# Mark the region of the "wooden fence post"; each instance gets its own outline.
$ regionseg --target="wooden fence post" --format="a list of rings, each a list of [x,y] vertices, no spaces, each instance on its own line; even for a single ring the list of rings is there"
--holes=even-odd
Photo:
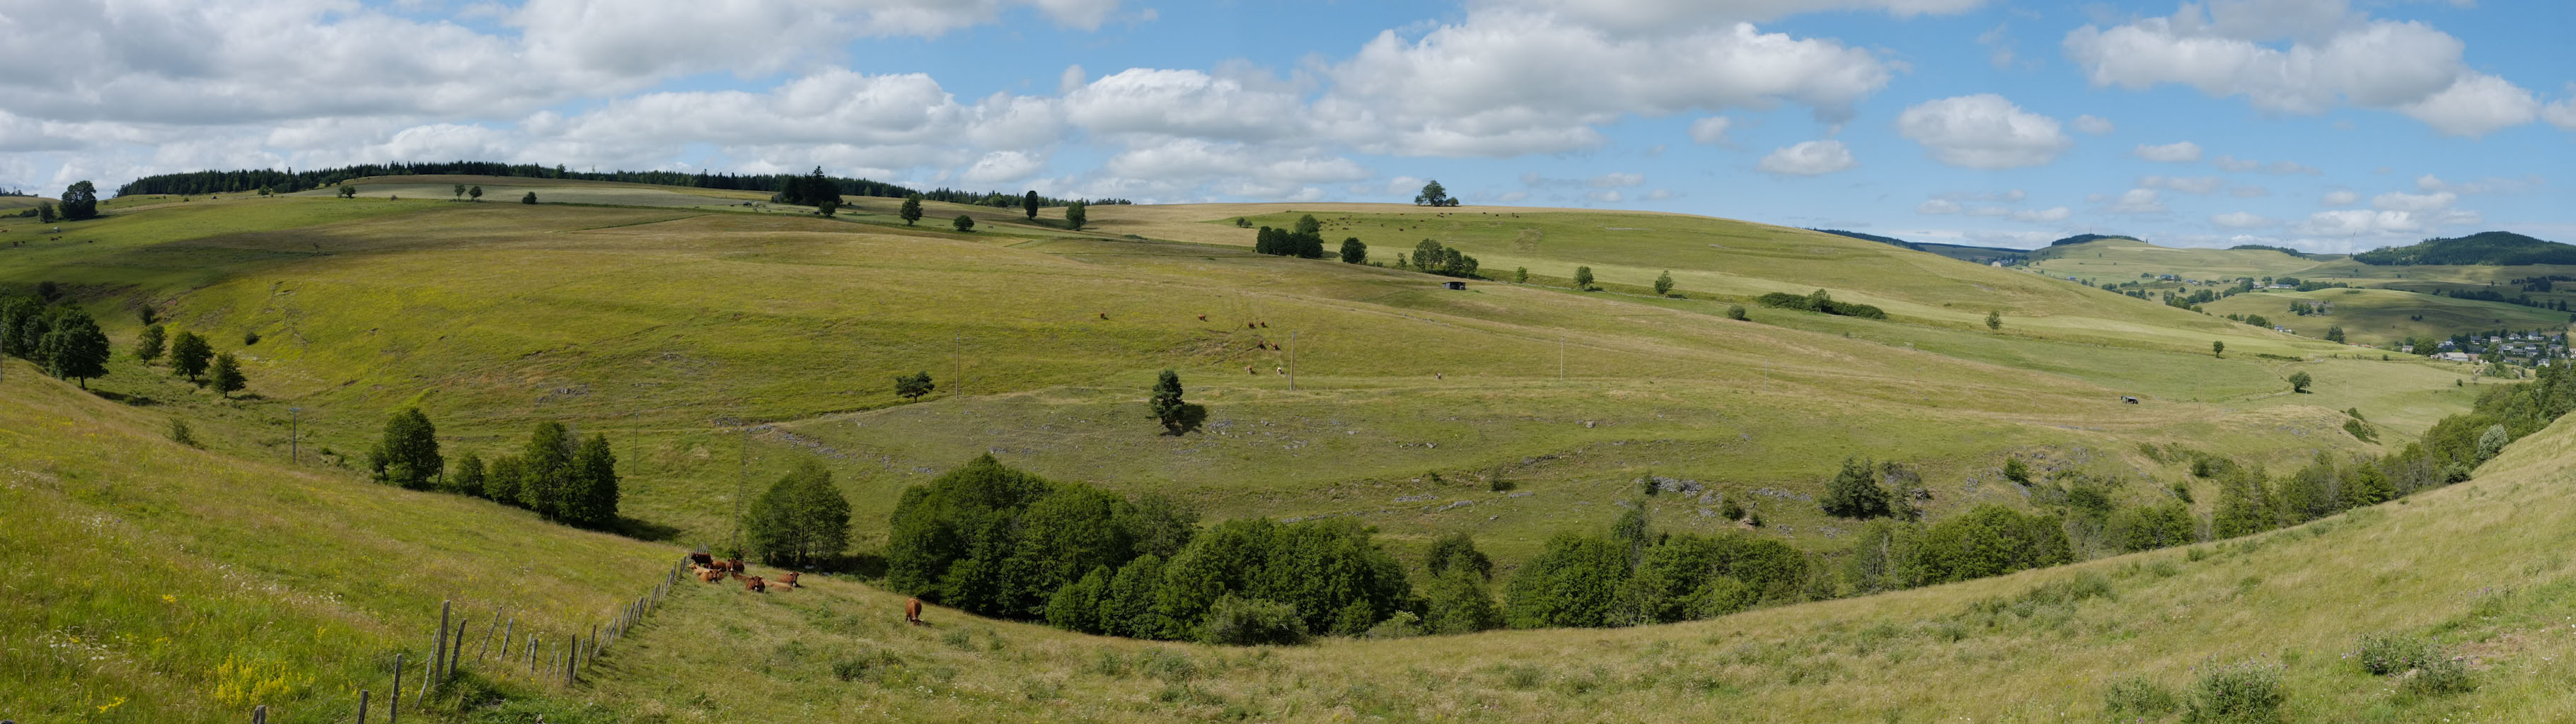
[[[398,724],[399,718],[399,705],[404,655],[398,651],[394,667],[394,676],[393,685],[390,691],[388,720],[389,724]]]
[[[510,621],[505,626],[501,638],[501,650],[498,656],[505,661],[509,658],[509,651],[515,624],[515,617],[511,617]]]
[[[362,689],[360,699],[356,724],[365,724],[370,702],[370,691]]]
[[[470,641],[466,638],[471,625],[464,621],[460,621],[458,627],[458,634],[454,646],[454,652],[450,658],[449,669],[452,673],[461,662],[463,650]]]
[[[253,708],[251,720],[253,724],[266,724],[267,705],[260,705]]]
[[[487,635],[478,649],[478,662],[485,658],[489,652],[491,642],[495,633],[499,630],[503,612],[496,610],[494,618],[487,630]]]
[[[426,695],[429,690],[434,669],[436,656],[434,655],[424,662],[424,674],[422,678],[422,683],[416,694],[415,703],[416,708],[425,705]]]
[[[573,665],[578,660],[581,642],[576,636],[566,647],[566,657],[563,670],[563,682],[566,687],[573,687],[575,680],[575,671]]]
[[[446,655],[448,630],[450,623],[450,611],[453,601],[443,601],[440,626],[437,634],[434,638],[433,655],[430,660],[429,686],[434,686],[444,678],[443,661]]]

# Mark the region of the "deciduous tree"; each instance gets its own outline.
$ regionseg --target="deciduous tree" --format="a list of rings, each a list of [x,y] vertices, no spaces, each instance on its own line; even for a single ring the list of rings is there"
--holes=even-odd
[[[437,475],[445,469],[433,424],[417,407],[395,412],[385,425],[381,438],[369,457],[369,464],[376,480],[411,489],[426,489]]]
[[[898,216],[909,226],[913,225],[924,216],[922,205],[922,198],[918,193],[908,195],[900,206]]]
[[[209,375],[211,385],[224,397],[228,399],[230,393],[244,389],[246,381],[234,356],[228,352],[214,357],[211,371]]]
[[[170,352],[174,371],[183,375],[193,382],[208,369],[208,365],[214,355],[210,345],[200,336],[182,329],[173,339]]]

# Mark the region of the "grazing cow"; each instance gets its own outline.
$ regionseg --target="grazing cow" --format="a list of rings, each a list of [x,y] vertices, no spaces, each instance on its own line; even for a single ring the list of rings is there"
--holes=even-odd
[[[776,582],[783,585],[788,588],[797,588],[802,587],[797,583],[800,573],[791,571],[780,574]]]
[[[1197,315],[1197,319],[1202,322],[1207,321],[1207,315],[1201,314],[1202,315]]]
[[[1286,374],[1284,370],[1284,366],[1280,366],[1274,368],[1277,373],[1284,376]]]
[[[921,601],[917,598],[910,598],[905,607],[905,619],[909,624],[920,625],[924,623],[921,618],[921,614],[923,606]]]
[[[1099,313],[1099,318],[1102,320],[1109,320],[1109,316],[1104,312]]]
[[[689,558],[696,566],[705,566],[710,567],[714,564],[714,560],[709,553],[701,552],[694,552],[689,554]]]
[[[1268,328],[1269,326],[1265,320],[1259,324],[1263,328]]]
[[[1257,371],[1255,367],[1251,365],[1246,365],[1246,371],[1248,375],[1257,375]]]
[[[1258,328],[1258,322],[1247,322],[1247,329],[1253,329]]]
[[[745,588],[747,591],[757,593],[766,592],[766,585],[763,579],[758,576],[751,576],[746,579]]]

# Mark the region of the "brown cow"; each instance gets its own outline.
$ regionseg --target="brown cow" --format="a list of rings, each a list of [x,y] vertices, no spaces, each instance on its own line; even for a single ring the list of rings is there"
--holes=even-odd
[[[801,587],[798,583],[799,573],[791,571],[780,574],[776,582],[790,588],[796,588]]]
[[[923,604],[918,598],[910,598],[905,607],[905,618],[908,624],[923,625],[921,615]]]
[[[723,563],[725,569],[733,573],[738,574],[745,572],[745,567],[743,562],[739,557],[726,559]]]
[[[702,566],[711,566],[715,563],[710,553],[698,552],[689,553],[689,558],[695,565]]]
[[[763,579],[758,576],[751,576],[746,579],[745,588],[747,591],[757,593],[766,592],[766,585]]]
[[[1202,315],[1197,315],[1197,319],[1202,322],[1207,321],[1207,315],[1201,314]]]
[[[1104,312],[1099,313],[1099,318],[1103,320],[1108,320],[1109,316]]]
[[[721,570],[715,569],[706,569],[698,574],[699,580],[705,583],[714,583],[723,579],[724,574]]]

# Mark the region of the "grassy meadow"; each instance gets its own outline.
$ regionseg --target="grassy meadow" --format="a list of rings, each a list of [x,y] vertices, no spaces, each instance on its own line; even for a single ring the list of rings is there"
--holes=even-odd
[[[2509,303],[2445,297],[2445,291],[2494,291],[2509,297],[2527,294],[2540,302],[2576,302],[2576,288],[2526,293],[2512,280],[2551,276],[2576,276],[2576,267],[2561,265],[2484,266],[2373,266],[2336,254],[2299,259],[2276,251],[2164,248],[2136,241],[2113,240],[2058,247],[2032,257],[2031,268],[2052,278],[2071,277],[2089,283],[2142,281],[2140,274],[2173,274],[2192,280],[2227,281],[2245,277],[2290,277],[2308,281],[2341,282],[2355,288],[2307,291],[2267,290],[2255,295],[2241,295],[2202,306],[2214,315],[2259,314],[2306,337],[2321,337],[2329,326],[2343,326],[2352,343],[2386,346],[2412,336],[2447,338],[2453,334],[2496,329],[2559,329],[2572,322],[2569,313]],[[2290,301],[2332,302],[2339,308],[2333,316],[2298,317],[2287,312]],[[2155,287],[2188,293],[2198,288],[2168,282]]]
[[[1065,230],[1061,213],[931,204],[917,229],[894,218],[896,199],[854,199],[835,220],[740,204],[765,194],[481,177],[400,177],[356,181],[362,196],[120,198],[55,242],[0,249],[0,291],[54,281],[99,320],[119,353],[86,393],[10,360],[0,381],[0,520],[12,597],[0,597],[0,713],[44,721],[219,721],[259,698],[293,721],[335,721],[399,651],[422,652],[438,600],[517,611],[549,637],[578,629],[648,586],[681,548],[727,541],[743,482],[754,494],[799,459],[823,461],[851,502],[858,553],[874,552],[901,491],[982,453],[1050,478],[1181,497],[1206,518],[1350,516],[1371,524],[1410,567],[1431,537],[1465,530],[1508,572],[1552,533],[1597,530],[1634,504],[1668,532],[1740,529],[1814,551],[1838,549],[1852,524],[1822,515],[1813,499],[1844,456],[1899,460],[1922,471],[1934,520],[1985,503],[2027,507],[2028,490],[2002,479],[2006,460],[2109,480],[2123,501],[2163,500],[2181,483],[2208,513],[2217,489],[2157,450],[2188,449],[2278,467],[2399,448],[2483,389],[2467,370],[2276,333],[2054,279],[1841,237],[1703,217],[1564,210],[1293,204],[1093,207],[1085,230]],[[2567,653],[2571,607],[2560,461],[2576,436],[2562,427],[2516,444],[2474,483],[2252,539],[1892,594],[1764,610],[1694,624],[1609,631],[1533,631],[1246,650],[1115,640],[935,611],[927,629],[899,624],[896,595],[843,576],[775,596],[692,585],[570,692],[498,668],[475,675],[519,711],[560,721],[839,721],[864,711],[918,720],[1525,720],[1626,711],[1643,720],[1815,721],[2106,720],[2102,688],[2123,673],[2178,691],[2202,664],[2263,656],[2287,666],[2294,720],[2426,721],[2503,710],[2549,713],[2565,676],[2533,663]],[[448,459],[515,452],[540,420],[609,435],[620,463],[626,538],[551,526],[518,509],[365,482],[361,462],[391,412],[417,404],[431,416]],[[1309,212],[1386,260],[1428,237],[1477,255],[1492,277],[1529,266],[1531,284],[1473,281],[1461,292],[1406,270],[1256,255],[1234,218],[1283,227]],[[2434,699],[2401,696],[2339,662],[2357,634],[2391,629],[2429,633],[2480,653],[2477,691]],[[145,308],[241,357],[250,389],[224,398],[127,354]],[[1887,309],[1888,322],[1757,307],[1742,322],[1726,309],[1760,293],[1819,289]],[[1168,367],[1208,415],[1193,432],[1162,436],[1144,409],[1145,388]],[[940,387],[918,403],[894,397],[890,378],[922,370]],[[1700,493],[1638,497],[1649,474],[1697,482]],[[1755,508],[1760,529],[1713,515],[1722,500]],[[1575,265],[1592,266],[1605,291],[1570,290]],[[2380,432],[2368,443],[2344,431],[2349,407]],[[482,204],[448,199],[457,182],[486,187]],[[1645,287],[1667,269],[1679,283],[1670,297]],[[172,420],[190,425],[197,447],[169,440]],[[2309,395],[2287,392],[2295,371],[2319,380]]]
[[[407,197],[200,200],[114,215],[84,228],[97,242],[33,250],[0,281],[62,280],[81,292],[121,346],[139,326],[132,310],[144,303],[242,357],[253,381],[246,400],[222,401],[124,357],[93,387],[131,401],[178,405],[230,432],[215,445],[284,458],[290,423],[331,463],[355,466],[390,410],[420,404],[440,426],[450,456],[509,452],[540,419],[611,435],[624,466],[626,514],[678,542],[709,543],[730,535],[736,485],[769,480],[797,456],[819,455],[838,472],[859,513],[859,540],[873,542],[901,489],[984,451],[1049,476],[1181,496],[1216,516],[1364,515],[1404,542],[1463,528],[1491,538],[1507,561],[1552,533],[1601,523],[1648,473],[1698,480],[1713,495],[1667,506],[1708,528],[1730,524],[1703,514],[1725,496],[1761,510],[1774,535],[1831,547],[1837,527],[1803,499],[1844,455],[1903,460],[1940,479],[1991,478],[2006,456],[2085,450],[2084,465],[2142,480],[2172,474],[2121,450],[2180,441],[2235,455],[2286,461],[2378,449],[2341,433],[2339,409],[2403,397],[2410,407],[2375,418],[2409,436],[2464,400],[2452,372],[2418,365],[2357,365],[2319,377],[2363,390],[2324,407],[2315,396],[2278,396],[2291,369],[2341,363],[2290,358],[2334,348],[2219,321],[2232,354],[2213,358],[2189,331],[2106,339],[2100,328],[2209,319],[2059,282],[1862,242],[1838,250],[1847,266],[1914,264],[1957,277],[1916,276],[1884,296],[1940,300],[1988,285],[2031,294],[2000,332],[1951,322],[1888,323],[1757,308],[1750,323],[1723,319],[1727,303],[1685,285],[1683,298],[1479,282],[1452,293],[1408,271],[1254,255],[1228,245],[1085,236],[1028,224],[968,234],[775,214],[673,208],[465,203]],[[1140,392],[1161,368],[1175,367],[1211,417],[1198,433],[1155,436]],[[920,404],[902,404],[886,381],[910,371],[932,371],[942,390]],[[1964,484],[1931,505],[1936,515],[2019,493]],[[1748,249],[1775,232],[1738,224],[1729,240]],[[2080,313],[2096,321],[2078,332],[2037,322]],[[2040,310],[2045,299],[2066,299],[2078,312]],[[1103,219],[1155,209],[1103,206]],[[174,239],[192,225],[218,234]]]

